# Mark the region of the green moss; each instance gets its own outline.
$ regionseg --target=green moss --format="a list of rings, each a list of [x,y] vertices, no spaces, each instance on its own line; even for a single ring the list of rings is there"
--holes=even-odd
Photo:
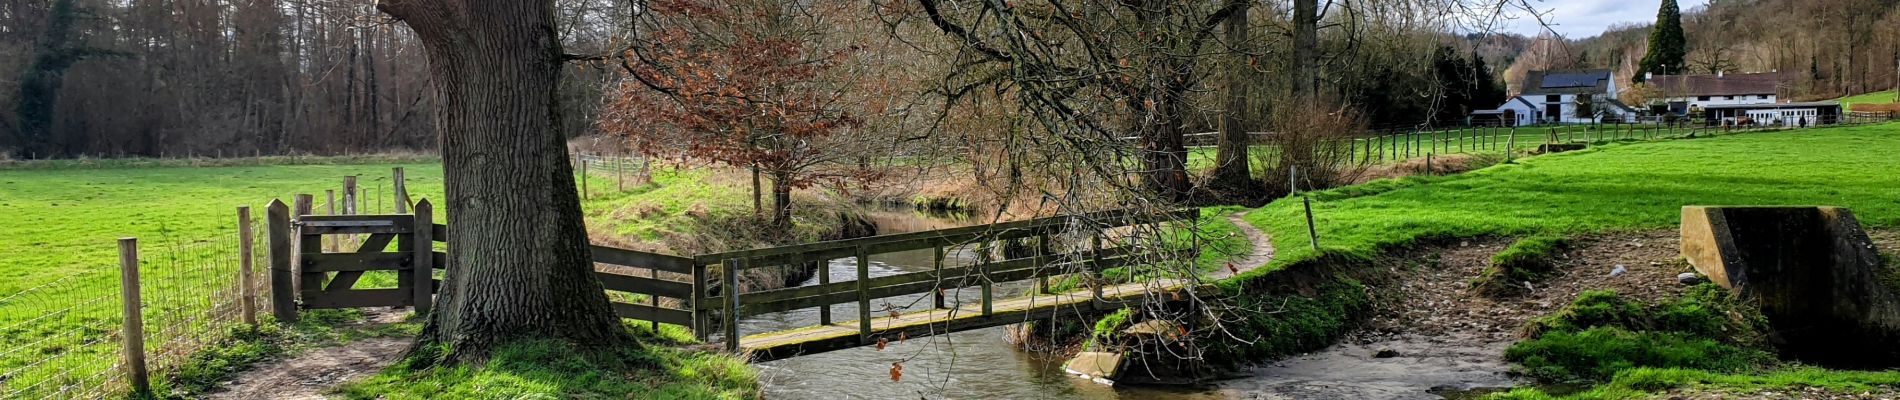
[[[1515,344],[1505,352],[1505,358],[1521,364],[1520,372],[1546,382],[1606,381],[1618,371],[1637,367],[1688,368],[1724,372],[1742,372],[1774,361],[1773,355],[1761,350],[1737,347],[1714,340],[1679,333],[1650,331],[1633,332],[1619,327],[1601,326],[1573,333],[1566,331],[1550,332],[1536,339]]]
[[[582,348],[565,342],[550,340],[533,340],[509,344],[496,349],[484,365],[476,366],[444,366],[421,368],[411,366],[433,363],[405,361],[365,380],[340,387],[335,393],[351,399],[506,398],[655,398],[678,399],[749,399],[758,397],[757,378],[749,366],[738,359],[708,352],[691,351],[652,345],[608,348]]]
[[[1701,388],[1743,399],[1766,389],[1783,389],[1808,387],[1843,393],[1862,393],[1882,387],[1889,388],[1900,386],[1900,371],[1843,371],[1806,367],[1798,367],[1756,374],[1731,374],[1692,369],[1670,368],[1636,368],[1620,371],[1607,383],[1581,392],[1564,395],[1554,395],[1538,388],[1522,388],[1485,397],[1496,400],[1537,400],[1556,399],[1579,400],[1621,399],[1649,397],[1654,393],[1683,388]]]
[[[1210,349],[1210,359],[1233,364],[1244,361],[1277,358],[1313,351],[1331,345],[1337,337],[1345,333],[1369,310],[1370,302],[1364,285],[1352,278],[1341,275],[1326,277],[1308,290],[1269,291],[1242,293],[1234,297],[1234,318],[1239,318],[1241,323],[1226,326],[1235,337],[1250,338],[1252,343],[1233,342]]]
[[[1766,321],[1727,292],[1714,284],[1704,284],[1693,288],[1680,299],[1655,305],[1646,305],[1626,300],[1611,291],[1587,291],[1562,311],[1532,321],[1523,329],[1530,339],[1514,344],[1506,353],[1506,358],[1521,365],[1520,372],[1547,382],[1602,382],[1611,378],[1617,371],[1636,367],[1687,368],[1726,372],[1738,372],[1770,365],[1775,361],[1765,343]]]
[[[1542,234],[1522,238],[1490,258],[1489,266],[1472,282],[1473,288],[1486,295],[1495,296],[1518,294],[1524,290],[1522,282],[1534,282],[1543,280],[1556,269],[1552,260],[1560,251],[1567,247],[1568,241],[1564,236]]]
[[[1084,350],[1094,350],[1102,343],[1114,343],[1119,340],[1120,332],[1128,326],[1133,315],[1133,309],[1124,308],[1105,315],[1096,321],[1088,340],[1084,345]]]

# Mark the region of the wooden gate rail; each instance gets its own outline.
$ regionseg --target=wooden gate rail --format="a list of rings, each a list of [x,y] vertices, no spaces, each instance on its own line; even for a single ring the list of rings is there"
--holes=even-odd
[[[284,322],[296,321],[298,309],[351,308],[385,306],[393,307],[412,306],[419,313],[427,313],[439,284],[433,277],[438,253],[432,251],[434,229],[417,229],[418,226],[432,226],[432,207],[426,199],[417,203],[413,214],[365,215],[301,215],[292,220],[287,206],[280,200],[274,200],[268,207],[272,292],[275,317]],[[397,288],[355,289],[355,283],[369,271],[396,271]],[[367,235],[356,250],[346,252],[325,252],[321,238],[336,235]],[[392,242],[396,248],[389,252]]]

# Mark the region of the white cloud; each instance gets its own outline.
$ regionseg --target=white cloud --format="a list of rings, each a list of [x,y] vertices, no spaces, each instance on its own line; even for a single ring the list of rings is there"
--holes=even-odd
[[[1613,24],[1644,24],[1653,23],[1661,2],[1660,0],[1532,0],[1530,4],[1542,12],[1546,12],[1545,21],[1552,29],[1568,38],[1578,39],[1598,35]],[[1544,28],[1535,20],[1519,9],[1515,14],[1516,19],[1504,22],[1499,30],[1531,36],[1535,35]],[[1709,0],[1678,0],[1679,8],[1685,11],[1706,4]]]

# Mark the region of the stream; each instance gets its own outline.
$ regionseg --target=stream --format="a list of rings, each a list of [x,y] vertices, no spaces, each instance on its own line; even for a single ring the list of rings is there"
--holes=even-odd
[[[1193,387],[1110,387],[1065,375],[1061,358],[1017,350],[1008,340],[1005,328],[998,327],[892,342],[883,350],[867,346],[756,364],[768,399],[978,399],[1191,399],[1424,398],[1458,397],[1468,389],[1512,385],[1502,374],[1501,348],[1457,344],[1457,340],[1413,338],[1366,346],[1336,345],[1319,352],[1241,371],[1245,377]],[[964,226],[982,222],[934,217],[905,209],[887,209],[869,213],[883,235]],[[927,249],[870,256],[872,278],[932,269],[934,253]],[[739,326],[745,334],[815,325],[819,318],[816,308],[747,317]],[[930,307],[930,300],[923,294],[873,300],[874,313],[892,306],[912,311]],[[832,282],[856,280],[856,262],[854,258],[831,259],[829,272]],[[1029,281],[995,285],[997,298],[1016,296],[1031,288]],[[832,306],[834,321],[856,320],[855,303]],[[974,287],[946,294],[948,301],[975,302],[980,296]],[[975,258],[969,251],[947,251],[946,265],[968,264]],[[1381,346],[1395,349],[1405,356],[1380,359],[1371,356]],[[902,380],[891,381],[892,363],[902,363]],[[800,285],[817,284],[816,276]]]

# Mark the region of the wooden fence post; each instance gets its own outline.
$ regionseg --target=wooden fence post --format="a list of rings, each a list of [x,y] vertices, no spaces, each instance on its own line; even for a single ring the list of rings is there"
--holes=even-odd
[[[150,393],[150,385],[146,363],[143,338],[142,305],[140,294],[139,264],[137,245],[137,238],[127,238],[118,239],[121,272],[123,327],[123,348],[127,375],[134,393]]]
[[[343,215],[354,215],[359,214],[357,190],[357,176],[353,175],[343,177]]]
[[[411,272],[413,313],[418,316],[426,315],[431,311],[434,291],[433,270],[437,262],[433,257],[433,228],[432,205],[426,198],[415,205],[413,219],[413,239],[412,251],[414,251]]]
[[[1507,140],[1505,144],[1505,163],[1511,163],[1514,152],[1514,143],[1516,127],[1513,127],[1508,134]]]
[[[579,162],[579,174],[580,192],[582,199],[586,199],[590,197],[587,184],[588,178],[588,161],[585,157],[584,152],[576,157]]]
[[[726,350],[731,353],[738,353],[740,339],[738,326],[741,307],[739,298],[740,290],[738,278],[741,267],[741,259],[726,259],[723,280],[725,303],[722,327],[724,331],[724,337]]]
[[[1302,196],[1305,211],[1305,215],[1309,233],[1309,237],[1312,249],[1318,252],[1319,248],[1317,242],[1318,239],[1311,206],[1310,197]]]
[[[326,215],[338,215],[336,205],[337,199],[335,195],[335,190],[326,190],[327,201],[326,204]],[[339,252],[339,237],[330,238],[328,247],[330,252]],[[299,248],[299,252],[306,252],[312,250]]]
[[[408,192],[406,190],[406,181],[404,167],[393,167],[392,175],[395,213],[400,214],[408,214],[409,200]]]
[[[255,327],[257,323],[255,315],[255,286],[253,280],[254,254],[252,223],[249,206],[241,206],[237,208],[238,218],[239,253],[239,275],[238,279],[240,299],[239,303],[241,320],[246,324]]]
[[[269,252],[273,314],[279,323],[295,322],[297,318],[295,299],[296,287],[296,278],[291,257],[293,253],[291,235],[290,216],[288,208],[279,200],[274,200],[267,208],[267,236],[269,243]],[[308,199],[309,195],[298,195],[299,200]]]

